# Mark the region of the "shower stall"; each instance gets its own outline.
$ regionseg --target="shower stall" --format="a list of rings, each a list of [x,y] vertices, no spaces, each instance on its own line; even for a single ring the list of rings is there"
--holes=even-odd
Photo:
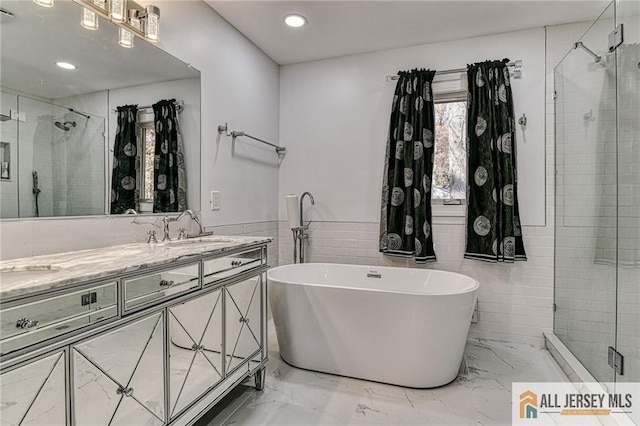
[[[10,171],[0,182],[0,218],[19,218],[105,214],[106,181],[105,150],[105,117],[88,114],[47,101],[2,91],[1,95],[2,111],[16,111],[16,118],[1,121],[0,138],[8,153],[2,156],[10,160]]]
[[[566,347],[598,382],[640,382],[640,2],[616,0],[612,3],[573,46],[568,46],[569,52],[555,69],[555,132],[556,136],[554,333]]]

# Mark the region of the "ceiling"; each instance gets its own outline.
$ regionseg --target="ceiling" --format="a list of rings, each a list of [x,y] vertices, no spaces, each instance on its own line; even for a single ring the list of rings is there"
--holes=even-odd
[[[606,7],[609,1],[596,0],[588,1],[452,1],[268,1],[228,1],[204,0],[216,11],[275,61],[281,65],[444,41],[453,40],[579,21],[593,21]],[[300,13],[308,19],[308,25],[298,30],[283,26],[283,16],[289,13]]]

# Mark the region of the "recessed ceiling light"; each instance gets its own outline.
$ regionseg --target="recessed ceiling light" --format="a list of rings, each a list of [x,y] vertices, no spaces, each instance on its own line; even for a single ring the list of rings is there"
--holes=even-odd
[[[59,67],[68,70],[74,70],[78,67],[70,63],[61,61],[59,61],[55,64]]]
[[[298,28],[303,26],[307,24],[307,20],[304,16],[297,14],[289,14],[284,17],[284,23],[288,26],[294,28]]]

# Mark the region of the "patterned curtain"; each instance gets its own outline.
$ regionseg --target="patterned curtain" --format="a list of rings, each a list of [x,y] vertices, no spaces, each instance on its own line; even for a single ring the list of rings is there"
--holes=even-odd
[[[469,96],[468,105],[468,193],[466,244],[465,258],[496,262],[509,262],[526,259],[520,223],[517,196],[516,147],[514,111],[508,66],[508,59],[501,61],[489,61],[468,66],[467,71]]]
[[[185,164],[184,151],[179,125],[175,100],[162,100],[153,105],[156,143],[155,148],[154,175],[154,212],[172,212],[183,211],[187,209]]]
[[[434,108],[432,94],[432,82],[436,71],[415,69],[409,72],[400,72],[393,101],[385,159],[382,198],[380,252],[391,255],[410,257],[415,257],[416,262],[436,261],[431,230],[431,186],[433,166],[434,142]]]
[[[137,105],[126,105],[117,107],[117,126],[115,139],[111,189],[111,203],[110,210],[111,214],[121,214],[128,209],[135,209],[139,195],[136,185],[137,167],[136,157],[137,149],[136,125],[137,121]]]

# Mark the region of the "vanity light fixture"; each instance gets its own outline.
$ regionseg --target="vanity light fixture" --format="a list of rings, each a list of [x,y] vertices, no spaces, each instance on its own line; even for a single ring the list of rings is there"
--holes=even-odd
[[[74,70],[78,67],[70,63],[62,61],[59,61],[55,63],[58,67],[68,70]]]
[[[34,0],[34,2],[38,5],[45,7],[53,7],[54,5],[54,0]]]
[[[134,46],[134,40],[135,36],[141,37],[151,42],[159,42],[159,27],[160,11],[159,7],[152,5],[148,5],[143,8],[133,0],[75,0],[83,6],[81,25],[85,28],[93,30],[98,29],[98,22],[99,16],[109,20],[119,27],[119,35],[118,42],[122,47],[131,48]],[[53,3],[53,0],[33,0],[37,2],[43,2],[48,1]],[[129,6],[128,10],[125,8]]]
[[[81,23],[80,25],[86,29],[93,30],[97,30],[99,27],[99,21],[98,14],[91,10],[86,7],[83,7]],[[104,12],[106,9],[106,0],[92,0],[93,5],[94,5],[99,9]]]
[[[132,32],[123,27],[120,27],[119,32],[119,43],[122,47],[129,48],[133,48],[135,36]],[[129,9],[127,12],[128,20],[128,24],[137,30],[141,31],[141,22],[139,18],[139,11],[135,9]]]
[[[294,28],[299,28],[304,26],[308,23],[307,19],[303,15],[297,14],[289,14],[284,17],[284,23],[288,26]]]
[[[96,13],[90,10],[85,7],[83,7],[82,13],[81,26],[86,29],[91,30],[96,30],[99,28],[99,24],[98,17]]]
[[[157,6],[149,5],[145,9],[143,19],[145,23],[144,33],[147,40],[151,42],[159,42],[159,28],[160,10]]]
[[[110,0],[110,11],[109,15],[112,22],[122,23],[126,22],[127,15],[126,6],[126,0]]]

